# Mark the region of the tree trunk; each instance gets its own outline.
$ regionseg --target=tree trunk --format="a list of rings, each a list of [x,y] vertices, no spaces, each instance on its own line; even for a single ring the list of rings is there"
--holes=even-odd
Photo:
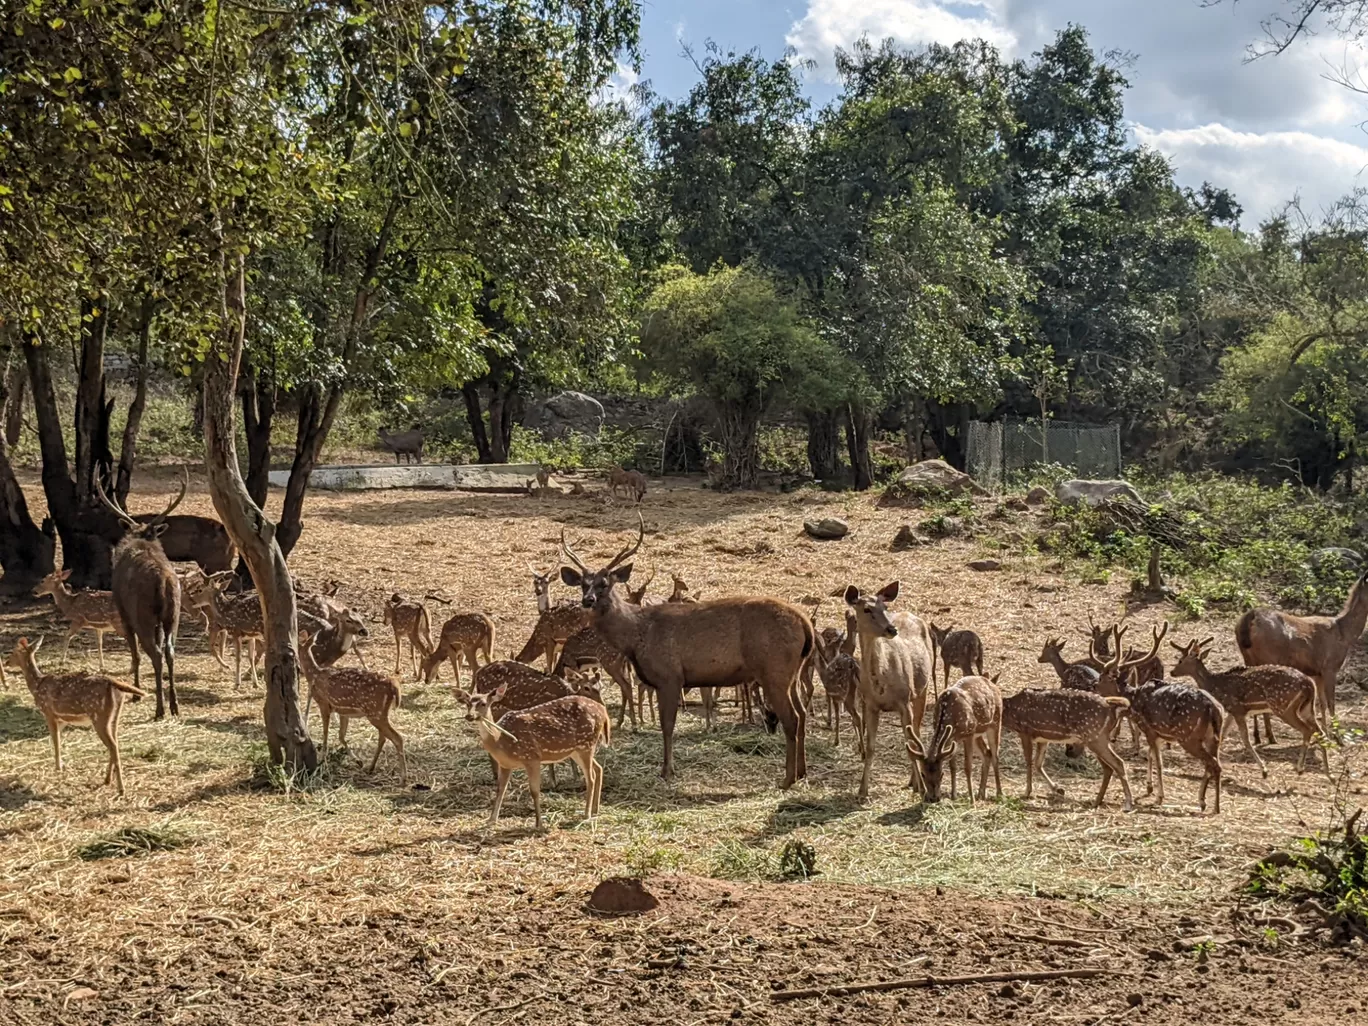
[[[113,490],[112,469],[113,462],[108,443],[108,420],[111,407],[107,404],[104,354],[108,325],[108,297],[103,294],[96,298],[82,300],[82,331],[79,373],[74,417],[75,485],[77,501],[82,507],[96,506],[95,484],[97,479],[108,495]]]
[[[243,386],[241,390],[244,429],[248,450],[248,469],[246,484],[249,496],[258,507],[265,508],[269,491],[270,447],[275,405],[275,393],[274,384],[263,371],[254,376],[247,374],[242,375]]]
[[[807,453],[812,474],[817,481],[828,481],[838,479],[841,471],[839,452],[839,430],[836,410],[817,411],[806,414],[808,428]]]
[[[7,446],[11,448],[19,444],[23,423],[24,398],[27,381],[27,372],[23,357],[12,348],[10,358],[8,372],[4,384],[6,396],[3,408],[4,412],[4,439]]]
[[[467,419],[477,451],[477,462],[487,464],[496,462],[488,435],[486,431],[482,414],[478,384],[472,381],[462,385],[462,393],[465,400]]]
[[[507,463],[511,446],[511,437],[518,400],[517,393],[519,375],[515,369],[508,381],[494,384],[489,405],[489,446],[492,463]]]
[[[853,477],[853,487],[858,491],[868,490],[873,484],[872,463],[869,448],[870,418],[868,412],[851,404],[846,407],[846,436]]]
[[[151,326],[156,304],[150,295],[144,295],[139,311],[139,347],[137,381],[134,399],[130,405],[121,444],[121,450],[115,487],[116,501],[125,508],[130,487],[141,421],[145,409],[148,372],[148,356]]]
[[[24,494],[13,471],[5,439],[0,436],[0,566],[3,570],[3,577],[0,581],[0,593],[12,595],[29,594],[41,579],[54,570],[55,539],[38,528],[32,520]],[[9,390],[11,381],[22,383],[25,379],[12,373],[14,367],[24,367],[16,352],[11,351],[11,371],[0,384],[0,407],[13,400],[13,395]],[[46,525],[51,533],[51,521]]]
[[[287,483],[278,535],[278,544],[285,557],[289,555],[302,533],[302,512],[310,475],[316,464],[320,441],[320,409],[321,399],[317,385],[310,385],[300,399],[296,433],[295,454]]]
[[[213,504],[232,540],[249,564],[262,608],[265,634],[267,694],[263,714],[272,761],[296,769],[315,769],[318,756],[299,708],[296,601],[285,556],[276,540],[276,528],[249,495],[238,465],[234,427],[234,403],[245,330],[245,257],[238,256],[230,274],[224,263],[220,263],[223,294],[224,351],[213,348],[205,362],[204,415],[208,483]]]
[[[718,409],[723,454],[723,469],[719,488],[725,491],[756,488],[759,467],[758,448],[758,435],[760,423],[760,411],[738,404],[725,404]]]
[[[904,434],[906,457],[908,464],[920,463],[925,457],[925,449],[923,443],[923,436],[925,424],[924,407],[921,401],[917,400],[907,406],[904,422]]]

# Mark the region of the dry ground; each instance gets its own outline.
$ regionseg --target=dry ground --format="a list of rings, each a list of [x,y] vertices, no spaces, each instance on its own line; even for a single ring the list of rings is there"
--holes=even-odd
[[[922,807],[906,788],[906,764],[885,724],[869,803],[854,800],[859,768],[849,741],[833,748],[819,708],[810,721],[808,781],[782,793],[782,740],[739,725],[729,706],[721,728],[708,734],[695,710],[680,721],[675,783],[659,781],[660,734],[623,728],[605,754],[604,814],[595,825],[581,824],[582,796],[567,772],[547,801],[551,830],[533,834],[527,791],[516,782],[497,832],[483,831],[492,794],[488,766],[443,684],[425,688],[408,682],[396,724],[408,741],[411,787],[401,789],[391,753],[367,776],[374,731],[361,722],[315,782],[272,782],[263,768],[259,694],[208,659],[201,630],[187,621],[181,637],[181,722],[150,723],[150,702],[128,707],[123,734],[127,797],[102,789],[103,751],[89,731],[68,731],[66,776],[55,775],[44,726],[16,678],[0,698],[0,1022],[238,1022],[267,1017],[276,1021],[446,1023],[653,1021],[923,1021],[1192,1022],[1293,1021],[1360,1014],[1368,992],[1368,962],[1359,946],[1334,951],[1255,926],[1236,895],[1248,865],[1272,847],[1329,822],[1333,789],[1322,772],[1298,776],[1286,727],[1270,749],[1267,781],[1229,739],[1223,816],[1194,815],[1197,774],[1182,753],[1170,753],[1169,806],[1144,801],[1143,764],[1123,743],[1141,808],[1126,816],[1114,786],[1103,809],[1093,808],[1098,767],[1050,756],[1067,798],[1025,800],[1020,747],[1004,746],[1004,801]],[[657,594],[673,569],[705,596],[748,590],[801,600],[853,580],[870,587],[900,578],[904,608],[978,629],[1005,688],[1053,682],[1036,658],[1045,634],[1071,635],[1068,654],[1081,655],[1080,625],[1128,612],[1141,635],[1173,607],[1126,605],[1127,582],[1086,586],[1064,568],[1006,549],[998,574],[966,569],[983,545],[951,542],[893,555],[887,544],[907,513],[877,511],[865,497],[720,496],[684,486],[653,489],[643,507],[649,530],[636,572],[658,571]],[[345,597],[373,618],[372,666],[394,658],[378,614],[388,592],[440,590],[496,618],[500,654],[520,646],[535,617],[526,564],[551,562],[563,523],[582,554],[606,556],[635,533],[635,511],[596,499],[497,497],[437,492],[314,496],[294,566],[305,579],[342,578]],[[1097,966],[1116,976],[1022,986],[982,985],[771,1004],[770,990],[901,976]],[[637,919],[598,919],[584,912],[584,897],[602,876],[645,871],[662,907]],[[83,861],[76,850],[123,828],[146,828],[190,842],[174,851]],[[44,667],[57,667],[60,637],[50,604],[8,608],[0,623],[4,649],[21,633],[50,636]],[[820,874],[810,883],[773,883],[779,850],[793,838],[813,845]],[[800,521],[825,512],[847,516],[855,533],[838,544],[803,539]],[[1216,634],[1223,659],[1235,660],[1230,618],[1214,616],[1175,635]],[[1362,803],[1363,769],[1333,755],[1340,796]],[[1365,698],[1351,680],[1340,685],[1341,718],[1361,727]],[[134,495],[134,509],[154,509],[170,491],[169,479]],[[186,512],[211,512],[202,484],[185,501]],[[72,661],[94,666],[89,644]]]

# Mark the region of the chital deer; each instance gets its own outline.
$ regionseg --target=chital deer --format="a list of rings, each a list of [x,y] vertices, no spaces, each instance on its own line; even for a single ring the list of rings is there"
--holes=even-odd
[[[1100,677],[1099,670],[1090,665],[1087,660],[1071,663],[1065,661],[1061,655],[1066,643],[1060,638],[1046,638],[1038,663],[1051,665],[1055,670],[1063,688],[1075,690],[1096,691]]]
[[[264,644],[264,623],[259,596],[254,592],[231,595],[225,593],[222,574],[212,579],[193,573],[185,577],[187,603],[204,614],[208,623],[211,643],[215,633],[233,641],[235,649],[235,666],[234,675],[235,689],[242,686],[241,667],[243,646],[247,646],[249,669],[254,687],[260,686],[256,668],[258,643]]]
[[[1128,648],[1126,658],[1122,656],[1121,638],[1125,628],[1118,625],[1111,628],[1109,634],[1115,641],[1115,655],[1103,655],[1096,640],[1090,641],[1090,656],[1100,670],[1096,691],[1103,696],[1126,696],[1125,685],[1131,679],[1141,683],[1155,678],[1149,675],[1157,663],[1162,676],[1162,664],[1157,657],[1158,648],[1169,630],[1169,623],[1165,620],[1162,625],[1153,628],[1152,648],[1146,653],[1140,653]],[[1128,712],[1124,718],[1131,721],[1132,744],[1138,749],[1135,722]],[[1118,718],[1117,733],[1119,737],[1120,723]]]
[[[1156,771],[1158,779],[1158,803],[1161,807],[1165,802],[1163,766],[1159,740],[1176,742],[1205,768],[1199,794],[1199,807],[1205,812],[1208,783],[1215,783],[1215,813],[1220,814],[1222,779],[1220,752],[1226,711],[1212,695],[1191,685],[1152,678],[1141,684],[1133,685],[1123,678],[1120,682],[1121,693],[1130,701],[1130,719],[1138,725],[1148,744],[1147,795],[1153,794]]]
[[[394,593],[384,605],[383,623],[393,628],[395,647],[394,674],[400,673],[402,640],[408,639],[410,653],[411,671],[415,679],[419,677],[419,664],[433,648],[430,632],[430,622],[427,610],[422,602],[409,599],[399,593]]]
[[[122,625],[115,607],[112,593],[107,591],[74,591],[65,583],[73,571],[69,570],[53,571],[34,590],[35,597],[52,596],[57,610],[70,623],[63,651],[63,662],[68,657],[70,641],[83,630],[93,630],[96,636],[100,671],[104,671],[103,637],[106,632],[122,636]]]
[[[656,575],[653,570],[642,583],[640,587],[635,589],[626,588],[628,601],[634,605],[653,604],[662,600],[656,599],[647,600],[645,596]]]
[[[932,650],[933,684],[935,679],[935,670],[938,654],[943,669],[945,690],[950,687],[950,669],[955,667],[963,678],[973,675],[984,677],[982,641],[974,631],[965,629],[953,630],[949,627],[941,628],[930,622],[929,627],[933,642]]]
[[[391,741],[397,752],[401,774],[401,782],[406,783],[407,773],[403,738],[389,721],[390,713],[400,705],[401,695],[399,686],[391,679],[373,671],[349,667],[321,667],[314,657],[312,644],[300,645],[300,665],[309,684],[309,702],[318,704],[323,723],[322,752],[326,755],[331,715],[336,712],[339,718],[338,743],[344,745],[349,718],[363,715],[376,727],[379,736],[375,752],[367,772],[373,773],[386,740]]]
[[[471,611],[454,613],[443,625],[436,645],[425,657],[422,664],[422,673],[425,683],[432,683],[437,677],[437,669],[444,660],[450,660],[455,683],[459,685],[462,657],[468,665],[473,678],[479,667],[478,657],[482,652],[486,664],[491,663],[496,631],[494,621],[482,612]]]
[[[615,728],[620,729],[626,716],[630,716],[634,731],[639,725],[640,708],[634,700],[635,689],[628,660],[595,628],[587,625],[570,637],[562,648],[553,671],[554,676],[563,676],[571,670],[581,670],[595,666],[601,668],[620,687],[621,705]]]
[[[609,470],[607,477],[607,482],[610,493],[616,498],[621,492],[626,498],[633,498],[638,505],[647,492],[647,483],[644,475],[635,471],[627,471],[620,467],[614,467]]]
[[[1290,667],[1272,665],[1238,666],[1219,673],[1209,670],[1204,663],[1214,639],[1208,638],[1184,646],[1172,645],[1181,655],[1172,672],[1176,676],[1194,678],[1201,689],[1210,693],[1238,725],[1247,752],[1259,766],[1264,777],[1268,775],[1267,766],[1250,741],[1246,716],[1272,713],[1302,733],[1302,745],[1296,771],[1302,772],[1315,734],[1324,732],[1318,718],[1317,688],[1314,681],[1303,672]],[[1325,769],[1329,772],[1328,752]]]
[[[1090,655],[1086,662],[1100,673],[1112,655],[1113,642],[1118,652],[1121,648],[1121,639],[1128,629],[1128,625],[1115,624],[1105,629],[1090,621]],[[1139,649],[1127,647],[1123,660],[1134,674],[1137,684],[1143,684],[1153,679],[1163,680],[1165,676],[1165,668],[1156,648],[1146,658]],[[1168,625],[1165,621],[1162,629],[1166,634]]]
[[[1337,677],[1349,650],[1363,633],[1368,619],[1368,574],[1363,574],[1354,585],[1342,610],[1337,616],[1298,616],[1267,608],[1250,611],[1242,616],[1236,627],[1236,640],[1243,660],[1247,666],[1272,665],[1287,666],[1305,673],[1315,681],[1327,725],[1335,713]]]
[[[965,676],[938,696],[930,749],[924,749],[918,736],[909,727],[906,731],[906,742],[909,753],[919,764],[927,802],[939,802],[944,766],[949,762],[951,778],[951,801],[956,798],[956,776],[954,759],[958,746],[964,745],[966,784],[972,806],[975,800],[973,789],[973,759],[976,748],[983,757],[978,794],[978,800],[986,799],[986,782],[990,763],[994,773],[997,798],[1001,799],[1000,754],[1003,700],[995,682],[981,676]]]
[[[1050,778],[1044,767],[1044,756],[1050,743],[1078,743],[1092,750],[1102,764],[1102,780],[1097,802],[1101,807],[1113,773],[1119,777],[1124,796],[1124,809],[1130,812],[1134,806],[1125,765],[1113,748],[1110,739],[1119,715],[1128,708],[1128,700],[1118,697],[1105,697],[1089,691],[1069,689],[1048,690],[1028,689],[1003,699],[1003,730],[1015,732],[1020,735],[1027,771],[1026,799],[1032,796],[1034,774],[1038,772],[1054,792],[1062,793],[1062,789]]]
[[[846,708],[856,739],[857,751],[862,759],[864,755],[864,730],[861,709],[863,698],[860,691],[860,664],[854,656],[855,640],[853,632],[828,627],[815,633],[815,651],[808,667],[814,667],[822,682],[827,701],[828,723],[834,730],[834,746],[839,747],[840,729],[840,709]]]
[[[698,599],[689,595],[690,589],[688,585],[679,575],[671,573],[672,585],[672,591],[665,601],[670,602],[694,602]]]
[[[140,687],[140,646],[151,659],[154,671],[156,700],[155,719],[165,716],[163,701],[163,665],[167,676],[167,697],[171,715],[178,715],[174,670],[176,632],[179,624],[181,595],[180,582],[158,539],[164,529],[164,520],[182,501],[188,487],[187,470],[178,494],[161,514],[146,524],[139,524],[108,499],[96,474],[97,492],[103,503],[118,517],[125,528],[125,534],[115,547],[112,556],[112,595],[124,636],[130,647],[134,688]]]
[[[548,673],[554,668],[558,651],[565,642],[588,623],[589,615],[582,606],[575,604],[558,604],[541,612],[530,636],[522,648],[513,658],[517,661],[531,664],[541,657]]]
[[[853,584],[846,588],[844,595],[847,605],[854,611],[861,659],[860,685],[863,703],[864,763],[859,793],[861,799],[866,799],[876,744],[880,712],[897,712],[903,732],[910,726],[914,734],[919,735],[932,674],[931,661],[931,636],[924,621],[910,613],[889,612],[887,605],[897,599],[901,587],[895,580],[876,593],[864,594]],[[919,765],[909,752],[910,770],[909,786],[921,788]]]
[[[527,566],[533,580],[533,586],[538,612],[544,612],[551,607],[552,603],[550,597],[550,584],[555,572],[555,567],[543,572],[529,562]]]
[[[673,777],[673,733],[684,687],[734,687],[758,680],[768,714],[783,727],[786,738],[785,788],[806,775],[805,739],[806,711],[798,695],[798,674],[814,647],[813,629],[802,609],[781,600],[761,597],[735,597],[692,603],[665,603],[654,606],[632,606],[616,586],[627,584],[633,568],[629,561],[644,540],[644,524],[639,515],[640,529],[637,542],[621,550],[605,567],[592,572],[568,544],[562,531],[562,552],[572,566],[561,566],[562,581],[581,588],[583,607],[592,611],[592,623],[632,664],[640,680],[657,692],[664,745],[663,777]]]
[[[82,672],[57,675],[42,675],[34,659],[42,644],[42,639],[30,647],[27,638],[20,638],[6,661],[6,665],[21,672],[33,697],[35,704],[48,726],[58,773],[64,772],[60,733],[68,725],[90,725],[109,752],[105,784],[114,783],[118,795],[124,793],[118,737],[120,712],[125,701],[140,701],[144,694],[140,689],[106,676]]]
[[[523,710],[507,712],[495,719],[494,708],[506,695],[506,685],[488,694],[457,693],[458,699],[467,702],[467,720],[476,723],[481,743],[496,764],[496,792],[489,827],[497,825],[508,783],[514,770],[525,770],[533,800],[536,829],[542,829],[540,790],[541,767],[572,759],[580,766],[586,781],[586,819],[592,819],[598,814],[602,787],[602,767],[594,758],[598,745],[611,743],[611,723],[603,704],[581,695],[564,696]]]
[[[355,652],[360,659],[360,653],[355,647],[356,639],[368,637],[368,631],[363,618],[344,606],[336,615],[335,619],[320,630],[312,633],[305,626],[300,627],[301,642],[310,646],[317,664],[322,667],[333,667],[349,652]],[[366,668],[362,660],[362,669]]]

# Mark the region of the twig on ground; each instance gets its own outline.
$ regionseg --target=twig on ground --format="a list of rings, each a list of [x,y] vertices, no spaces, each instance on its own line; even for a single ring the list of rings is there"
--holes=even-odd
[[[855,984],[850,984],[795,990],[774,991],[770,1000],[777,1002],[815,997],[834,997],[866,992],[885,992],[897,990],[983,983],[1073,979],[1089,979],[1105,975],[1121,975],[1110,970],[1094,968],[994,973],[942,977],[929,976]]]

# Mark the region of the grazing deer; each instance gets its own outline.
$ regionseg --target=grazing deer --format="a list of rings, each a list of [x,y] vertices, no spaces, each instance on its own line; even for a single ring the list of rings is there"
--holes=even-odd
[[[442,626],[437,644],[422,660],[422,673],[425,683],[432,683],[437,677],[438,668],[443,660],[450,660],[456,685],[460,683],[460,668],[462,657],[468,665],[473,678],[479,667],[478,656],[482,651],[486,665],[491,663],[496,631],[494,621],[483,613],[471,611],[454,613]]]
[[[633,697],[635,690],[628,661],[595,627],[587,626],[578,631],[567,640],[562,648],[553,672],[554,676],[563,676],[570,671],[578,671],[595,666],[607,673],[620,688],[621,705],[615,728],[620,729],[626,716],[630,716],[633,730],[638,729],[641,709]]]
[[[430,622],[428,612],[422,602],[409,599],[396,591],[384,605],[383,623],[393,628],[395,647],[394,673],[398,674],[400,670],[402,640],[408,639],[410,653],[411,671],[415,679],[419,677],[419,661],[426,658],[433,648],[430,633]]]
[[[1314,735],[1326,733],[1320,724],[1316,683],[1302,671],[1290,667],[1273,665],[1237,666],[1218,674],[1207,668],[1203,660],[1210,652],[1213,637],[1183,645],[1172,644],[1181,655],[1172,672],[1176,676],[1194,678],[1201,689],[1210,693],[1238,725],[1247,752],[1259,766],[1264,777],[1268,776],[1267,766],[1250,741],[1246,719],[1248,715],[1274,714],[1302,733],[1302,745],[1296,772],[1302,772]],[[1329,774],[1329,760],[1326,752],[1326,770]]]
[[[458,699],[467,702],[467,720],[476,723],[481,743],[496,765],[496,792],[489,828],[497,824],[509,780],[515,769],[525,770],[533,800],[536,829],[542,829],[540,785],[541,767],[572,758],[580,767],[586,779],[586,819],[592,819],[598,814],[602,787],[602,766],[594,759],[598,745],[611,742],[611,728],[608,713],[601,703],[580,695],[564,696],[523,710],[504,713],[496,720],[492,710],[505,696],[505,685],[488,694],[457,693]]]
[[[60,733],[68,725],[90,725],[108,750],[109,756],[105,784],[114,783],[118,795],[124,793],[118,737],[119,721],[122,706],[127,701],[137,702],[145,695],[140,689],[106,676],[81,672],[57,675],[42,675],[38,669],[35,657],[42,644],[42,639],[30,647],[27,638],[20,638],[4,664],[21,672],[33,697],[35,705],[46,721],[49,731],[58,773],[64,772]]]
[[[391,679],[375,672],[356,668],[324,667],[316,661],[312,644],[303,644],[299,649],[301,667],[309,684],[309,702],[318,704],[323,723],[322,752],[326,755],[331,715],[337,712],[339,720],[338,743],[344,745],[349,718],[363,715],[376,727],[379,737],[375,752],[367,773],[373,773],[386,740],[391,741],[397,752],[401,773],[401,783],[407,783],[407,772],[403,738],[390,722],[389,716],[401,703],[400,687]]]
[[[1267,608],[1250,611],[1241,616],[1236,628],[1236,641],[1246,666],[1275,665],[1290,667],[1310,676],[1315,682],[1327,725],[1335,713],[1337,677],[1350,648],[1363,634],[1368,617],[1368,572],[1355,583],[1341,612],[1336,616],[1299,616]]]
[[[259,596],[254,591],[230,596],[225,593],[223,583],[225,575],[215,575],[215,579],[207,578],[197,572],[185,577],[186,599],[190,606],[201,611],[208,622],[211,641],[216,634],[232,640],[235,647],[235,689],[242,687],[241,668],[242,650],[245,642],[248,652],[249,669],[254,687],[260,686],[257,670],[257,650],[259,641],[264,649],[264,623]]]
[[[360,660],[360,653],[355,647],[356,639],[368,637],[368,631],[363,618],[344,606],[334,620],[321,629],[310,633],[304,625],[300,626],[301,642],[309,646],[318,665],[327,668],[335,665],[349,652],[355,652]],[[362,659],[362,669],[366,668]]]
[[[828,724],[834,728],[834,746],[839,747],[840,729],[840,711],[843,706],[847,710],[856,739],[857,751],[862,759],[864,755],[864,731],[861,711],[862,697],[860,691],[860,664],[854,657],[855,639],[853,633],[829,627],[815,633],[815,645],[814,656],[804,671],[810,674],[813,664],[822,682],[827,701]]]
[[[103,648],[103,635],[111,632],[121,636],[122,625],[115,607],[112,593],[107,591],[74,591],[65,583],[73,571],[53,571],[35,588],[34,597],[52,596],[58,612],[70,623],[63,651],[63,662],[67,659],[71,639],[85,629],[93,630],[96,636],[100,671],[104,671]]]
[[[684,687],[733,687],[759,681],[771,725],[777,719],[786,735],[785,788],[807,775],[804,747],[806,712],[798,694],[800,670],[815,646],[812,626],[802,609],[783,600],[761,597],[733,597],[694,603],[664,603],[653,606],[632,606],[617,587],[630,579],[633,557],[644,539],[644,523],[639,514],[640,533],[635,543],[623,549],[603,568],[592,572],[569,545],[562,530],[561,549],[571,565],[560,568],[564,584],[581,587],[583,606],[591,611],[591,622],[632,664],[640,680],[657,692],[664,751],[662,777],[673,778],[673,733]]]
[[[575,604],[559,604],[542,611],[529,638],[523,647],[514,657],[516,661],[531,664],[540,656],[544,659],[547,673],[554,668],[557,653],[569,638],[588,623],[588,614],[582,606]]]
[[[900,583],[895,580],[876,593],[865,595],[852,583],[844,592],[845,602],[854,611],[861,658],[860,685],[863,701],[864,761],[859,797],[866,798],[876,743],[880,712],[897,712],[903,732],[910,726],[913,734],[919,735],[932,674],[930,633],[924,621],[910,613],[888,612],[887,605],[898,598]],[[909,786],[920,788],[919,765],[909,752],[911,768]]]
[[[933,641],[932,651],[933,685],[935,678],[935,669],[938,652],[943,669],[945,690],[950,687],[950,670],[952,666],[959,670],[962,677],[974,675],[984,677],[982,641],[976,633],[968,629],[953,630],[949,627],[940,628],[932,622],[929,627]]]
[[[416,429],[400,432],[391,433],[383,427],[378,430],[378,437],[383,447],[394,454],[396,464],[401,463],[401,457],[406,457],[409,463],[421,463],[424,438],[422,431]]]
[[[232,569],[237,559],[237,551],[222,523],[213,518],[194,515],[175,515],[162,518],[167,527],[159,540],[168,559],[174,562],[194,562],[207,576]],[[140,524],[148,524],[157,519],[157,514],[135,514],[132,518]]]
[[[924,749],[917,734],[908,728],[906,742],[910,756],[918,762],[925,787],[924,798],[933,803],[939,801],[944,765],[949,762],[951,778],[951,800],[956,799],[956,777],[954,759],[959,744],[964,746],[966,785],[972,806],[975,800],[973,789],[973,758],[976,748],[984,758],[979,784],[978,799],[985,800],[987,775],[991,763],[994,773],[997,798],[1001,799],[1000,757],[1003,699],[995,682],[982,676],[965,676],[938,696],[930,749]]]
[[[1222,775],[1220,755],[1225,713],[1219,702],[1209,693],[1191,685],[1152,678],[1141,684],[1133,685],[1123,678],[1118,686],[1130,703],[1129,716],[1146,737],[1148,748],[1146,795],[1153,794],[1156,771],[1158,779],[1158,805],[1163,806],[1165,799],[1162,755],[1159,740],[1175,742],[1204,766],[1204,774],[1199,793],[1199,808],[1205,812],[1208,783],[1215,783],[1215,813],[1220,814]]]
[[[1096,803],[1101,806],[1113,774],[1119,777],[1124,796],[1124,809],[1129,812],[1134,806],[1125,765],[1113,748],[1110,740],[1119,715],[1129,706],[1127,700],[1119,697],[1105,697],[1089,691],[1070,689],[1047,690],[1029,689],[1003,699],[1002,729],[1020,734],[1027,771],[1026,799],[1032,796],[1034,774],[1038,772],[1054,792],[1062,793],[1062,789],[1050,778],[1044,767],[1044,756],[1050,743],[1078,743],[1092,750],[1102,765],[1102,781]]]
[[[139,524],[109,499],[96,475],[96,488],[101,501],[119,518],[126,532],[113,550],[111,591],[123,634],[130,647],[134,688],[140,688],[140,646],[151,659],[154,671],[156,702],[155,719],[163,718],[163,666],[167,676],[167,696],[171,715],[178,715],[174,670],[176,632],[179,624],[181,595],[180,582],[158,540],[164,529],[163,521],[182,501],[188,487],[188,470],[183,478],[179,492],[164,511],[147,524]]]
[[[621,491],[624,497],[633,499],[639,505],[647,491],[647,481],[642,473],[634,471],[628,471],[616,466],[609,470],[607,477],[607,483],[611,494],[616,498]]]

